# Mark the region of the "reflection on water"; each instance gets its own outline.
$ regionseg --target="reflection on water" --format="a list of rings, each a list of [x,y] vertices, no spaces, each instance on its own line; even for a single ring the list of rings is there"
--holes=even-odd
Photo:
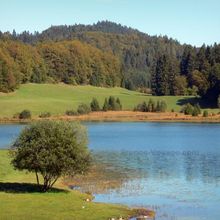
[[[88,124],[90,135],[90,144],[98,161],[111,167],[111,169],[123,170],[129,178],[117,189],[111,189],[105,193],[96,195],[96,201],[105,202],[120,203],[135,206],[140,206],[152,208],[157,212],[156,220],[203,220],[220,220],[220,214],[219,208],[220,200],[220,125],[216,124],[181,124],[177,123],[173,124],[159,123],[126,123],[122,124],[117,123],[113,124],[101,124],[93,125]],[[106,125],[106,129],[102,128]]]
[[[220,181],[220,153],[210,154],[212,153],[202,154],[198,152],[169,152],[153,151],[131,152],[127,151],[111,152],[112,151],[104,152],[100,151],[95,154],[96,160],[102,163],[106,163],[111,166],[116,167],[123,168],[123,170],[130,169],[134,170],[142,175],[148,179],[153,179],[156,181],[167,181],[167,179],[173,179],[180,178],[185,181],[189,182],[193,182],[197,180],[204,183],[211,184],[218,184]],[[126,174],[129,176],[129,173]]]
[[[104,193],[96,195],[96,201],[105,202],[120,203],[135,206],[140,206],[153,208],[157,212],[156,220],[220,220],[220,211],[219,207],[220,201],[220,124],[174,123],[84,123],[88,127],[89,139],[89,146],[98,162],[102,164],[106,167],[106,172],[117,171],[123,176],[122,184],[114,189],[110,188]],[[14,137],[15,138],[22,126],[17,125],[2,125],[0,128],[0,148],[7,147]]]
[[[119,188],[116,190],[112,190],[105,194],[97,195],[96,197],[96,201],[103,201],[120,203],[137,206],[151,207],[157,211],[157,219],[183,219],[180,217],[193,217],[190,219],[195,219],[198,217],[199,219],[220,219],[220,214],[218,206],[220,199],[220,154],[202,154],[194,152],[163,152],[159,151],[145,152],[125,152],[101,152],[97,153],[96,158],[101,161],[114,165],[115,163],[118,166],[134,169],[143,175],[141,177],[130,179]],[[213,217],[214,218],[209,218],[209,215]]]

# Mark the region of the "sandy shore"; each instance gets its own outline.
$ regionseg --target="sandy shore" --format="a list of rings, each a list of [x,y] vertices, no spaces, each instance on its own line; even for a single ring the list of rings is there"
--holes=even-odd
[[[220,114],[212,115],[211,115],[207,117],[203,117],[202,115],[194,117],[189,115],[185,115],[182,113],[169,112],[165,113],[153,113],[145,112],[123,111],[109,111],[107,112],[92,112],[88,114],[84,115],[74,116],[53,116],[48,119],[52,120],[56,120],[77,121],[132,121],[137,122],[141,121],[170,122],[209,122],[220,123]],[[2,118],[0,119],[0,123],[17,123],[34,121],[38,120],[42,120],[41,118],[35,117],[33,119],[29,120],[22,120],[11,118]]]

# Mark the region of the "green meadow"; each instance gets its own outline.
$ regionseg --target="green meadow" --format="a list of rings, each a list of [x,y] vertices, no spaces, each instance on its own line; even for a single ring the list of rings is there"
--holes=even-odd
[[[144,101],[147,101],[151,98],[156,101],[159,100],[166,100],[168,107],[168,112],[172,109],[179,111],[184,103],[191,102],[199,102],[195,97],[171,96],[161,96],[163,97],[150,96],[145,94],[116,87],[114,88],[105,88],[89,86],[72,86],[61,84],[25,84],[21,85],[19,89],[12,93],[6,94],[0,93],[0,117],[11,117],[15,114],[20,112],[25,109],[30,110],[34,116],[36,116],[43,112],[47,111],[54,115],[62,115],[68,110],[76,110],[76,109],[80,103],[85,103],[89,104],[94,96],[96,97],[101,105],[103,105],[105,97],[109,97],[111,95],[120,98],[123,106],[123,110],[133,110],[134,106]],[[217,111],[216,109],[211,111]]]
[[[91,196],[75,191],[70,191],[59,182],[55,186],[57,189],[47,193],[41,193],[37,192],[34,184],[35,182],[35,176],[27,173],[14,170],[10,163],[10,158],[7,150],[0,150],[0,219],[9,220],[51,220],[49,219],[58,220],[64,219],[67,220],[103,220],[108,219],[111,217],[119,218],[121,216],[125,217],[131,214],[132,211],[123,206],[88,202],[85,200]]]

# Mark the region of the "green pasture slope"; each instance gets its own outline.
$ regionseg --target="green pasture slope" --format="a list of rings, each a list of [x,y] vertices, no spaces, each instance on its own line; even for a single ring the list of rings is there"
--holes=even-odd
[[[0,94],[0,117],[12,117],[16,113],[20,112],[25,109],[31,110],[32,114],[36,116],[43,112],[48,111],[53,114],[58,115],[62,115],[66,112],[64,111],[72,109],[75,110],[80,103],[85,103],[89,104],[92,98],[96,97],[102,106],[105,98],[111,95],[120,98],[123,106],[123,110],[133,110],[134,106],[143,101],[147,101],[150,97],[156,101],[159,100],[165,100],[168,106],[168,110],[174,109],[175,111],[179,111],[181,108],[181,104],[185,103],[190,99],[194,101],[192,97],[174,96],[153,97],[148,95],[133,91],[131,91],[121,88],[104,88],[89,86],[72,86],[61,84],[24,84],[26,85],[21,85],[21,87],[13,93],[7,94]]]
[[[15,171],[10,164],[10,159],[7,150],[0,150],[0,220],[62,220],[104,220],[113,217],[128,216],[132,211],[126,208],[127,207],[121,206],[89,202],[85,201],[89,196],[76,191],[71,191],[66,189],[62,191],[57,191],[45,193],[41,193],[31,190],[35,181],[34,175],[23,172]],[[59,183],[54,187],[59,187]]]

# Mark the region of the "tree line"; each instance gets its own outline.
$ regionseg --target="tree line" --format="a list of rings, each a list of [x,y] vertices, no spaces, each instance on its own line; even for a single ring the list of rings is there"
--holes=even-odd
[[[198,95],[208,100],[213,106],[217,106],[220,92],[220,45],[216,44],[209,46],[204,45],[199,48],[188,45],[181,45],[178,41],[171,39],[166,36],[152,36],[142,33],[137,30],[111,22],[105,21],[90,25],[69,25],[53,26],[49,28],[41,33],[37,32],[33,34],[26,31],[20,34],[13,32],[0,33],[0,91],[13,91],[20,83],[31,82],[62,82],[70,84],[89,84],[97,86],[120,86],[132,90],[150,91],[145,89],[149,87],[154,95]]]
[[[104,52],[92,46],[77,40],[69,41],[40,43],[35,46],[25,44],[19,41],[5,40],[0,40],[0,92],[9,92],[15,89],[22,83],[32,82],[35,83],[54,83],[61,82],[74,85],[81,84],[90,84],[96,86],[107,86],[111,87],[116,86],[120,86],[121,72],[121,65],[119,59],[110,52]]]
[[[212,104],[217,107],[218,103],[218,99],[220,94],[220,45],[215,44],[212,46],[206,46],[204,45],[200,48],[195,48],[191,46],[185,46],[183,53],[180,60],[171,59],[168,55],[164,54],[159,57],[157,61],[155,66],[155,70],[152,76],[152,91],[154,95],[198,95],[203,98],[208,100],[209,104]]]

